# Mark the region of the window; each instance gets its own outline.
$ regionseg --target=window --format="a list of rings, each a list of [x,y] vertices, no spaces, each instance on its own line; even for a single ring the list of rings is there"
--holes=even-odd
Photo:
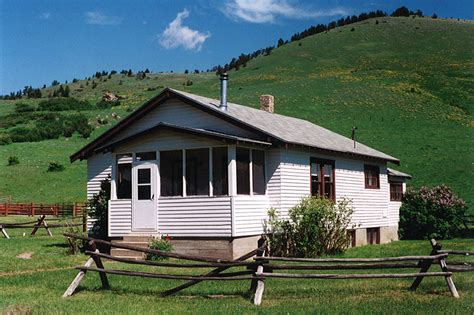
[[[136,199],[141,200],[148,200],[153,199],[151,196],[151,169],[149,168],[145,168],[143,169],[138,169],[137,175],[138,179],[137,184],[138,198]]]
[[[380,244],[380,228],[367,228],[367,243],[370,244]]]
[[[252,169],[253,189],[253,193],[256,194],[264,195],[266,190],[265,183],[265,158],[264,151],[258,150],[252,150]]]
[[[380,173],[379,168],[378,166],[368,165],[364,165],[365,184],[365,188],[372,189],[379,189],[380,187]]]
[[[237,184],[237,194],[250,195],[250,174],[252,174],[252,178],[253,194],[265,194],[266,189],[265,168],[265,158],[264,151],[258,150],[252,150],[245,148],[237,148],[236,151]]]
[[[212,148],[212,170],[213,178],[212,182],[213,188],[213,195],[218,196],[228,195],[228,158],[227,147]]]
[[[117,164],[116,187],[116,191],[117,199],[131,199],[132,195],[132,179],[131,181],[132,175],[132,154],[122,154],[117,156]]]
[[[130,163],[121,163],[123,164],[118,164],[117,181],[117,199],[131,199],[132,189],[131,174],[132,168],[132,164]]]
[[[136,153],[136,161],[143,161],[156,160],[156,152],[139,152],[141,153]]]
[[[403,196],[403,188],[402,183],[396,182],[390,182],[390,201],[401,201]]]
[[[250,194],[250,150],[245,148],[236,148],[236,157],[237,179],[237,194]]]
[[[186,158],[186,195],[192,196],[197,195],[209,195],[209,148],[203,149],[185,150]]]
[[[183,193],[183,157],[182,150],[176,150],[172,151],[160,151],[160,165],[161,187],[161,196],[181,196]]]
[[[332,160],[320,160],[322,159],[311,158],[310,163],[310,174],[311,196],[323,196],[329,199],[335,200],[335,162]]]

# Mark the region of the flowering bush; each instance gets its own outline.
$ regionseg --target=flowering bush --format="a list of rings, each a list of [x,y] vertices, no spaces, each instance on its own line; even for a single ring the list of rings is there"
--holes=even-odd
[[[418,190],[408,190],[404,196],[400,210],[400,223],[399,230],[401,238],[406,239],[428,239],[432,238],[441,239],[451,238],[457,235],[462,228],[463,218],[468,207],[465,202],[454,194],[451,188],[445,185],[441,185],[432,188],[422,187]]]
[[[299,204],[289,210],[289,219],[279,218],[275,210],[269,210],[269,229],[267,232],[267,238],[270,249],[271,255],[276,256],[307,257],[315,257],[324,254],[332,254],[344,251],[349,246],[349,237],[346,230],[350,227],[351,217],[353,210],[349,204],[349,200],[343,199],[337,202],[325,198],[309,197],[303,199]]]

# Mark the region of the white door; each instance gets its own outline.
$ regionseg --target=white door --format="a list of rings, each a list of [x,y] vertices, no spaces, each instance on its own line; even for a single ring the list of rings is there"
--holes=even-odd
[[[157,172],[155,163],[145,162],[135,163],[132,170],[132,231],[156,231],[157,225],[156,186],[156,174]]]

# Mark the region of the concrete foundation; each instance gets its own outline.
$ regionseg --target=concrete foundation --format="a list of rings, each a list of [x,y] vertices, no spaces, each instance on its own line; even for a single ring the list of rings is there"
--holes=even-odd
[[[389,226],[387,227],[381,227],[380,230],[380,242],[381,244],[388,243],[399,240],[398,231],[398,226]]]
[[[261,235],[251,236],[232,238],[174,238],[170,240],[174,252],[183,254],[200,256],[218,259],[233,260],[257,248],[258,241]],[[381,244],[393,241],[398,240],[398,226],[389,226],[387,227],[380,227],[379,240]],[[114,242],[143,247],[147,247],[149,241],[149,237],[137,236],[130,236]],[[368,244],[366,228],[360,228],[355,230],[355,246],[362,246]],[[131,251],[115,249],[112,254],[127,257],[135,257],[138,259],[143,259],[144,255]]]
[[[385,227],[380,227],[380,235],[379,239],[381,244],[389,243],[393,241],[399,240],[398,233],[398,226],[389,226]],[[361,246],[366,245],[368,244],[367,233],[367,229],[365,228],[360,228],[355,230],[356,246]]]
[[[247,237],[243,237],[224,239],[210,239],[188,238],[175,238],[170,241],[173,246],[173,251],[179,253],[183,254],[200,256],[219,259],[233,260],[257,248],[257,243],[260,236],[249,236]]]

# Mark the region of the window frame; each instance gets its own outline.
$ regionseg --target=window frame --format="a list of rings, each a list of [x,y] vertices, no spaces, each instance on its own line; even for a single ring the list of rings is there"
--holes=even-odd
[[[158,162],[160,189],[159,188],[160,197],[165,198],[182,198],[217,197],[230,197],[229,190],[229,178],[230,180],[229,171],[229,145],[214,145],[212,146],[200,146],[176,149],[169,149],[159,150],[158,153],[159,158]],[[186,167],[187,153],[190,150],[207,150],[208,154],[208,190],[208,194],[204,195],[189,195],[187,191],[187,176],[186,172],[187,166]],[[180,195],[165,196],[161,194],[162,181],[161,177],[162,171],[162,162],[161,153],[167,151],[178,151],[182,152],[182,191]],[[227,158],[223,168],[226,172],[225,181],[226,179],[225,188],[225,195],[220,194],[216,195],[214,192],[214,165],[213,160],[214,156],[214,150],[219,148],[225,148]]]
[[[400,182],[389,181],[390,195],[390,201],[401,202],[404,194],[403,189],[403,184],[404,183]],[[392,191],[392,187],[400,187],[400,191],[399,192],[395,191]]]
[[[185,197],[185,166],[186,168],[185,162],[186,164],[185,159],[183,151],[183,149],[172,149],[168,150],[160,150],[159,153],[159,161],[158,165],[159,171],[159,193],[160,197],[171,198],[178,198]],[[163,159],[163,152],[171,152],[173,151],[180,152],[181,156],[181,194],[173,195],[163,195],[163,173],[162,169]]]
[[[331,194],[329,199],[335,201],[336,199],[336,189],[335,166],[335,160],[316,158],[318,157],[310,157],[310,169],[309,173],[310,179],[310,195],[318,197],[324,197],[326,192],[325,191],[324,166],[329,165],[332,167],[332,188]],[[318,181],[319,191],[319,195],[313,195],[313,180],[312,165],[317,163],[319,166],[319,172],[318,176],[320,180]]]
[[[364,179],[365,189],[380,189],[380,166],[376,165],[364,164]],[[376,178],[376,184],[369,184],[369,174],[371,178]],[[374,176],[370,172],[374,172],[378,175]]]
[[[115,168],[113,176],[113,186],[114,194],[111,193],[111,200],[113,195],[114,200],[132,200],[133,194],[133,167],[134,153],[121,153],[115,154],[114,158],[115,162]],[[119,195],[120,190],[119,187],[120,183],[119,179],[120,173],[119,169],[119,165],[129,165],[130,169],[130,198],[122,198]]]
[[[235,185],[236,190],[235,192],[236,196],[267,196],[267,176],[266,171],[267,173],[266,166],[266,151],[262,149],[258,149],[250,147],[242,146],[235,146]],[[238,193],[238,173],[237,166],[238,168],[237,157],[237,150],[240,149],[249,150],[249,156],[248,173],[247,177],[249,181],[248,184],[249,189],[249,193]],[[254,176],[253,165],[253,151],[259,151],[263,153],[263,176],[264,174],[263,183],[264,185],[263,190],[263,194],[254,192],[254,181],[253,174]]]
[[[380,244],[380,227],[375,227],[373,228],[368,228],[366,229],[367,239],[367,244],[370,245],[375,245]],[[375,237],[375,243],[374,240],[374,235]]]

